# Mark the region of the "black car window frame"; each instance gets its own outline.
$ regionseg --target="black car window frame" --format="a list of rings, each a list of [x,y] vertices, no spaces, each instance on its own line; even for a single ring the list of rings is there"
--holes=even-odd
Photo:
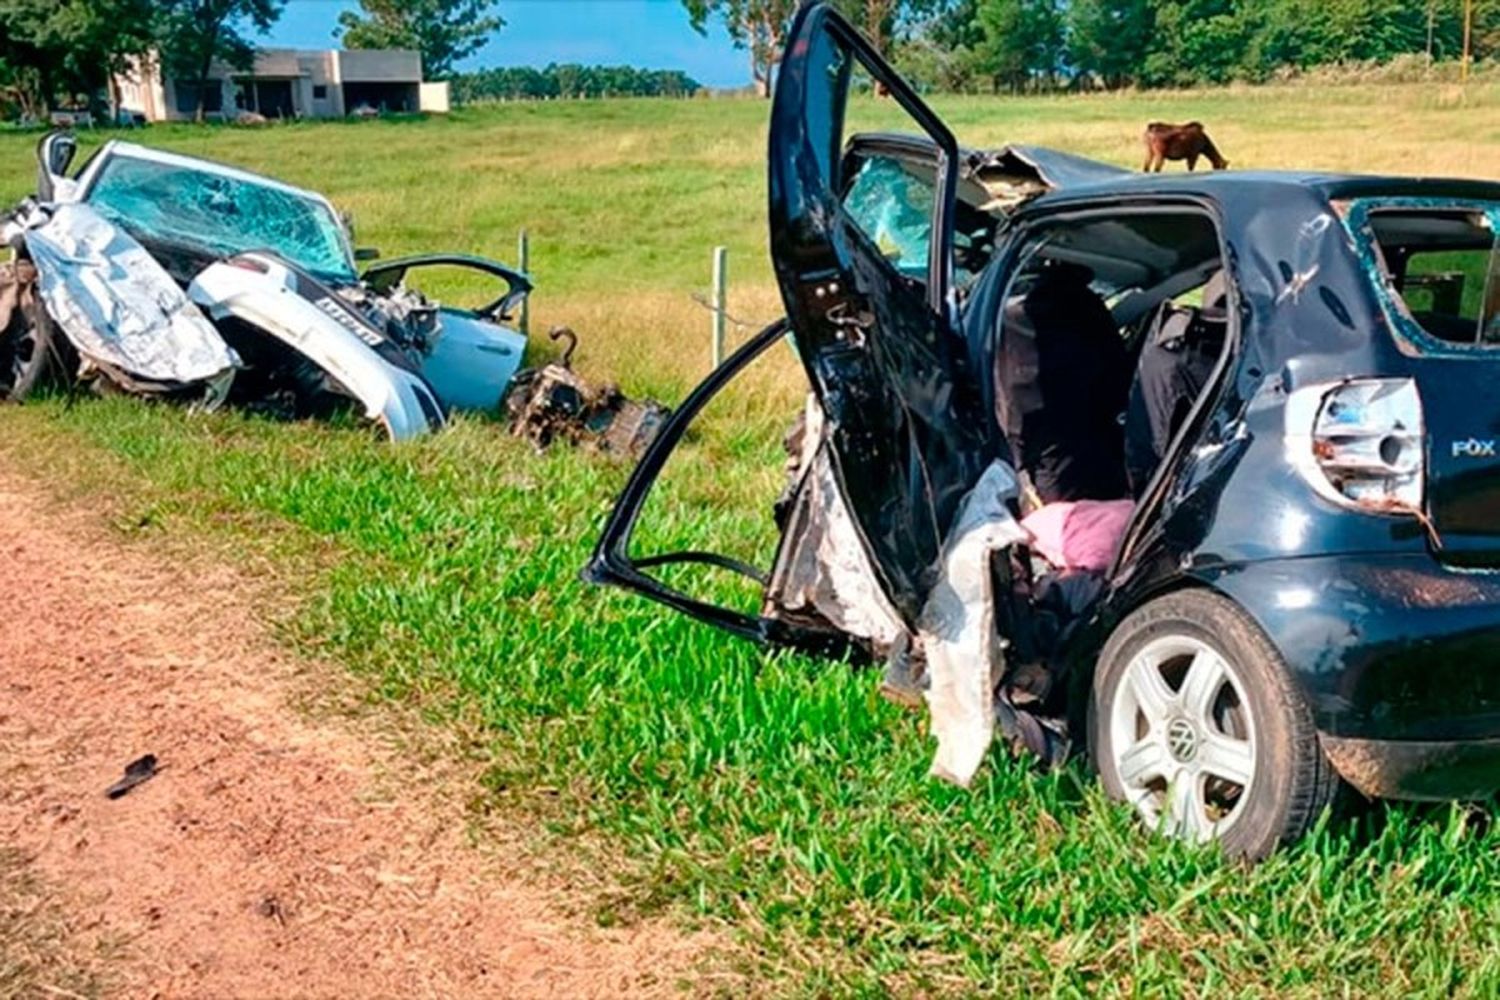
[[[1370,286],[1393,333],[1403,345],[1423,356],[1455,358],[1494,357],[1500,349],[1500,343],[1467,343],[1445,340],[1429,332],[1412,314],[1395,283],[1388,263],[1370,224],[1370,217],[1382,211],[1430,210],[1444,212],[1477,212],[1489,217],[1496,236],[1496,252],[1500,252],[1500,202],[1472,198],[1429,196],[1382,196],[1376,195],[1335,202],[1338,215],[1353,243],[1357,258],[1370,280]]]

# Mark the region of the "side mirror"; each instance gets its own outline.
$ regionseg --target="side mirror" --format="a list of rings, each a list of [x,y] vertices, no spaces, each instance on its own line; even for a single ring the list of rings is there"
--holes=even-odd
[[[53,200],[55,196],[55,182],[66,178],[66,172],[77,152],[77,139],[66,132],[50,132],[39,141],[36,151],[38,162],[38,197],[44,202]]]
[[[355,261],[360,262],[374,261],[380,258],[381,254],[377,248],[369,247],[356,247],[353,252]]]

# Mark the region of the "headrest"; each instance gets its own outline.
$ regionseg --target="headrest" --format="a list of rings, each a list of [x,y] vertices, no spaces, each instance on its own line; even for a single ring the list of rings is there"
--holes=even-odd
[[[1050,258],[1045,260],[1040,271],[1038,285],[1055,283],[1088,286],[1094,279],[1094,272],[1087,266],[1064,260]]]
[[[1227,320],[1228,306],[1228,291],[1227,278],[1223,269],[1219,269],[1212,274],[1202,288],[1202,306],[1199,312],[1203,319],[1213,322],[1223,322]]]

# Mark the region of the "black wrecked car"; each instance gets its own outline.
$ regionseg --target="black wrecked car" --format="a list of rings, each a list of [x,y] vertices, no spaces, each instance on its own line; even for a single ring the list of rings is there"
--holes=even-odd
[[[910,642],[946,581],[942,556],[964,499],[994,463],[1007,463],[1022,484],[1008,507],[1017,519],[1050,508],[1122,511],[1105,559],[1084,570],[1015,545],[992,559],[993,627],[1006,649],[994,705],[1012,721],[1060,719],[1073,747],[1086,746],[1109,793],[1132,804],[1151,827],[1257,858],[1302,835],[1345,784],[1374,797],[1441,799],[1490,796],[1500,781],[1500,183],[1246,171],[1142,176],[1041,148],[969,152],[843,18],[823,4],[798,14],[775,92],[769,154],[771,252],[788,319],[760,333],[692,393],[635,472],[600,538],[587,578],[629,588],[753,641],[831,651],[850,647],[892,662],[890,684],[922,688]],[[777,513],[783,539],[769,572],[706,552],[634,555],[629,542],[648,490],[690,421],[722,387],[790,331],[813,390],[794,480]],[[763,611],[749,616],[699,601],[661,583],[659,567],[683,560],[720,566],[763,582]],[[855,133],[845,120],[850,90],[868,86],[905,112],[912,135]]]

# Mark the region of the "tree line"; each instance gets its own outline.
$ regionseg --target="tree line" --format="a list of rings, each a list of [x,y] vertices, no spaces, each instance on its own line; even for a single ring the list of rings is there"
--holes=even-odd
[[[1173,87],[1268,79],[1283,72],[1345,62],[1383,62],[1414,53],[1437,61],[1457,58],[1467,36],[1475,59],[1500,58],[1500,0],[833,0],[915,84],[931,90],[1020,92],[1061,88]],[[144,59],[158,59],[172,76],[191,85],[207,79],[214,62],[245,70],[254,61],[254,37],[276,23],[287,0],[0,0],[0,102],[40,119],[53,107],[84,101],[100,114],[116,78]],[[348,48],[406,48],[420,50],[428,78],[452,80],[457,101],[626,95],[682,96],[696,92],[700,86],[683,72],[569,64],[458,73],[455,67],[504,26],[496,0],[360,0],[358,9],[340,12],[335,36]],[[747,54],[751,78],[762,94],[768,93],[797,0],[680,0],[691,25],[704,34],[717,25]],[[1468,32],[1463,19],[1466,4],[1473,10]],[[204,111],[204,88],[198,86],[200,119]]]
[[[244,71],[254,62],[254,36],[270,29],[280,17],[286,0],[0,0],[0,101],[32,118],[45,118],[51,109],[83,101],[97,115],[118,96],[112,93],[115,77],[131,72],[142,60],[158,60],[171,75],[193,86],[209,78],[211,67],[216,61]],[[340,12],[336,34],[346,48],[401,48],[421,51],[425,75],[432,79],[448,79],[458,61],[478,50],[505,22],[493,13],[498,0],[360,0],[359,9]],[[197,86],[199,120],[205,112],[205,88]]]
[[[1283,72],[1339,63],[1384,62],[1414,54],[1437,61],[1457,59],[1463,50],[1465,0],[833,0],[917,86],[933,90],[1018,92],[1064,88],[1177,87],[1241,81],[1260,82]],[[703,34],[716,24],[747,54],[757,89],[767,94],[797,0],[681,0],[692,26]],[[1476,60],[1500,57],[1500,0],[1471,0],[1470,51]]]
[[[636,96],[690,97],[702,89],[700,84],[682,71],[644,69],[628,66],[554,64],[541,69],[530,67],[503,67],[456,74],[450,83],[453,102],[461,104],[501,100],[532,100],[564,98]]]

